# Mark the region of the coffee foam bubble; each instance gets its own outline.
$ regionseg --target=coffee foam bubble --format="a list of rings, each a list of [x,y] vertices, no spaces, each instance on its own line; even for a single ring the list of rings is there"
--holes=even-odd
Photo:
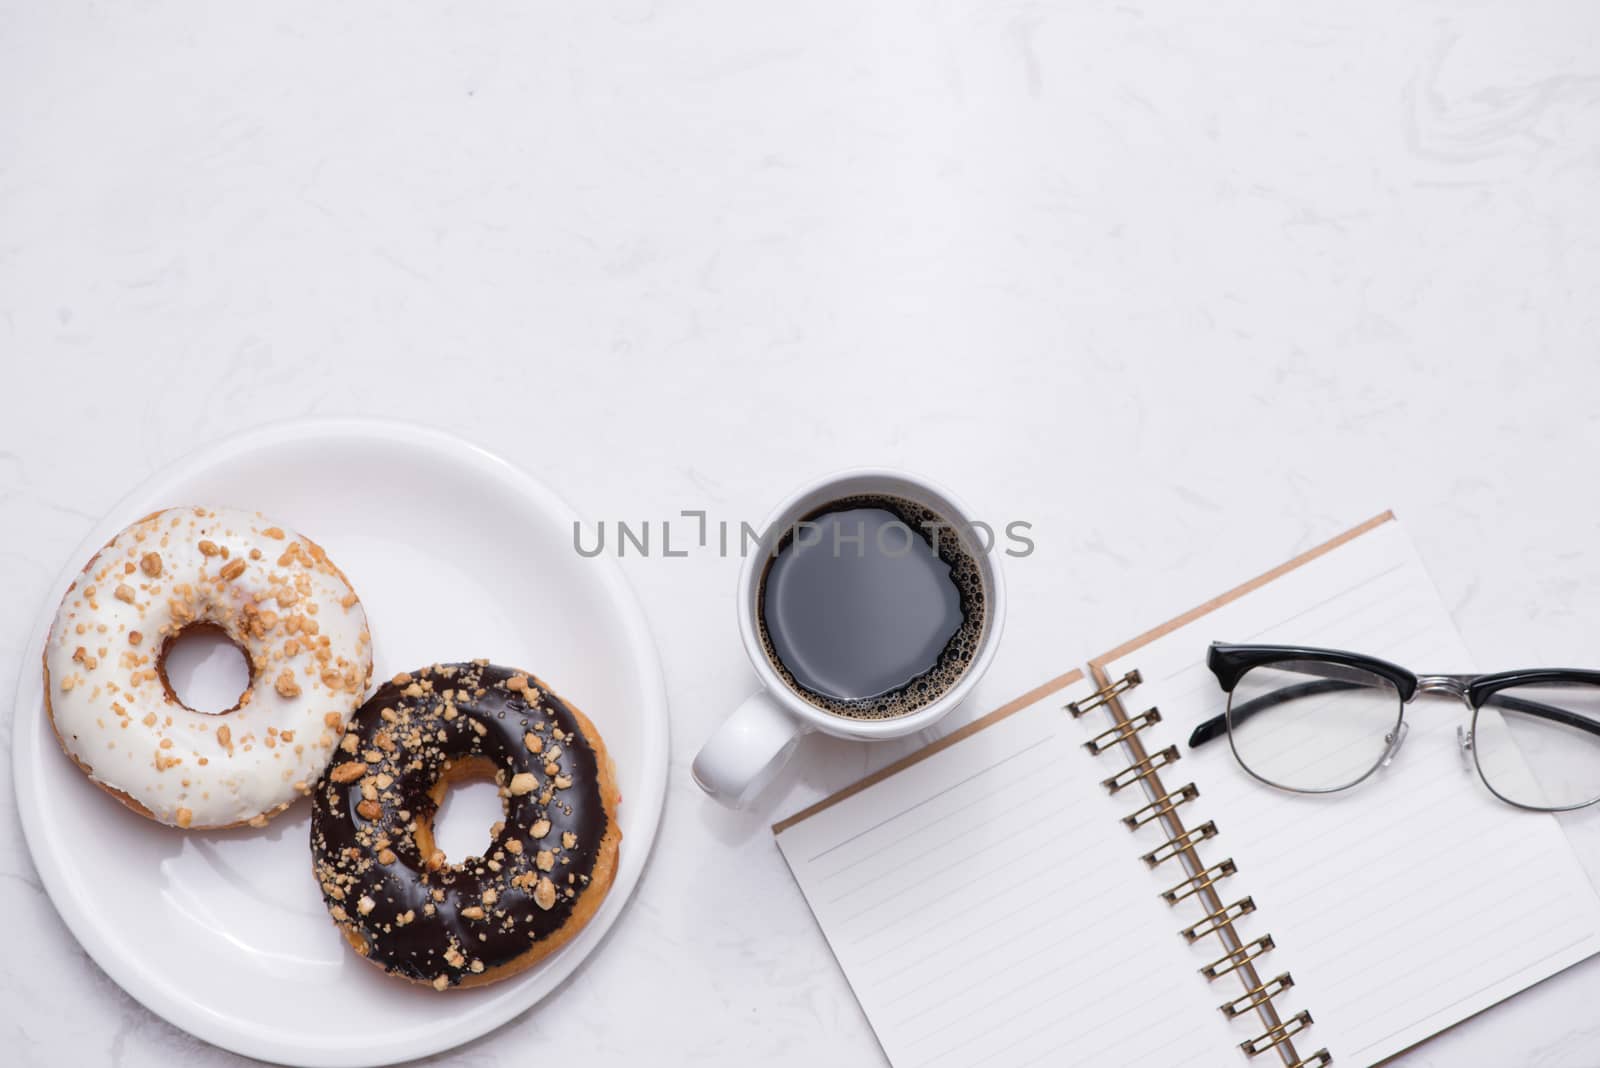
[[[959,681],[977,655],[987,613],[980,566],[953,525],[932,509],[902,497],[869,494],[841,497],[805,515],[784,532],[763,572],[757,594],[756,612],[759,639],[768,662],[792,691],[814,706],[846,718],[864,720],[892,719],[917,712],[941,698]],[[781,660],[768,631],[763,610],[767,578],[774,560],[793,540],[795,526],[833,512],[868,508],[882,509],[894,515],[912,531],[923,547],[916,551],[933,550],[930,528],[938,532],[938,556],[949,566],[951,581],[956,585],[963,621],[932,667],[898,689],[868,698],[845,700],[817,692],[800,684]]]

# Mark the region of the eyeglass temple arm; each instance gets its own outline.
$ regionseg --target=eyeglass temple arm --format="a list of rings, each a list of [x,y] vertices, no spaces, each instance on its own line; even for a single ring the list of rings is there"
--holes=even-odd
[[[1516,697],[1511,697],[1496,693],[1488,696],[1480,707],[1493,707],[1502,708],[1555,722],[1594,734],[1600,735],[1600,723],[1566,710]]]
[[[1277,670],[1315,676],[1313,681],[1281,688],[1259,696],[1232,709],[1234,722],[1242,722],[1276,705],[1308,696],[1371,686],[1371,675],[1365,671],[1337,663],[1313,660],[1298,660],[1273,665]],[[1228,719],[1226,712],[1199,725],[1190,736],[1189,745],[1193,748],[1226,735]]]
[[[1241,723],[1277,705],[1317,694],[1362,688],[1365,684],[1337,679],[1320,679],[1285,687],[1262,695],[1233,708],[1232,715],[1235,723]],[[1190,735],[1188,742],[1191,749],[1227,735],[1228,713],[1223,713],[1199,724]]]
[[[1234,708],[1232,714],[1235,723],[1243,722],[1277,705],[1308,696],[1364,687],[1367,683],[1330,678],[1310,681],[1282,688],[1260,696]],[[1502,708],[1600,735],[1600,723],[1559,708],[1521,698],[1492,694],[1484,701],[1484,705]],[[1191,734],[1188,743],[1191,749],[1226,735],[1229,716],[1225,713],[1200,723]],[[1334,671],[1338,666],[1329,665]]]

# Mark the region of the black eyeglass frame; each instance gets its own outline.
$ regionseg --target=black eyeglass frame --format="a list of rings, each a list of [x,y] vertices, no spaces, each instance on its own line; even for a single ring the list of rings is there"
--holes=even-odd
[[[1577,810],[1600,802],[1600,796],[1568,806],[1531,806],[1508,798],[1494,787],[1482,767],[1475,742],[1479,712],[1493,695],[1510,688],[1537,683],[1572,683],[1600,687],[1600,670],[1559,668],[1525,669],[1478,675],[1421,675],[1382,659],[1348,651],[1291,645],[1213,643],[1208,650],[1207,665],[1230,698],[1228,710],[1196,726],[1187,743],[1192,750],[1227,734],[1236,760],[1247,773],[1268,785],[1297,793],[1332,793],[1351,788],[1373,775],[1391,754],[1394,742],[1364,775],[1342,786],[1313,789],[1288,787],[1257,774],[1239,754],[1231,735],[1231,723],[1253,714],[1249,706],[1272,697],[1271,704],[1314,693],[1366,684],[1372,675],[1394,684],[1399,696],[1394,732],[1403,730],[1405,706],[1423,692],[1443,693],[1461,698],[1473,715],[1463,741],[1472,752],[1474,769],[1487,789],[1503,802],[1525,810],[1548,812]],[[1275,694],[1255,699],[1239,709],[1232,708],[1231,694],[1250,669],[1293,661],[1314,662],[1332,668],[1336,672],[1294,688],[1285,696]],[[1558,708],[1519,698],[1503,698],[1501,703],[1515,711],[1600,735],[1600,723]],[[1352,674],[1341,680],[1337,668],[1352,669]],[[1365,675],[1357,682],[1354,671]]]

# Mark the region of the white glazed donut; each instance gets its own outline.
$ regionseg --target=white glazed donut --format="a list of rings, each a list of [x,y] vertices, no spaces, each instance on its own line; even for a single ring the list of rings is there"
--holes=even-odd
[[[364,610],[347,580],[317,544],[253,512],[180,507],[150,515],[122,531],[92,559],[62,600],[44,651],[46,707],[61,745],[91,780],[143,815],[179,828],[215,828],[246,823],[259,826],[315,784],[371,678],[372,648]],[[196,712],[179,703],[166,679],[163,656],[170,641],[189,627],[217,627],[247,655],[251,681],[234,710],[215,715]]]

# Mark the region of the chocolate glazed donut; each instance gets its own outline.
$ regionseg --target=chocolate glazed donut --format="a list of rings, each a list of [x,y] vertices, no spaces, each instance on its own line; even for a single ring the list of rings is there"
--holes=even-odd
[[[397,677],[376,691],[350,721],[337,753],[315,788],[312,845],[315,872],[330,913],[359,953],[388,972],[441,989],[492,982],[530,966],[573,937],[597,910],[615,875],[620,837],[614,814],[618,796],[611,761],[592,723],[531,674],[477,662],[437,665]],[[506,814],[484,855],[451,864],[433,843],[432,820],[450,782],[475,777],[498,783]]]

